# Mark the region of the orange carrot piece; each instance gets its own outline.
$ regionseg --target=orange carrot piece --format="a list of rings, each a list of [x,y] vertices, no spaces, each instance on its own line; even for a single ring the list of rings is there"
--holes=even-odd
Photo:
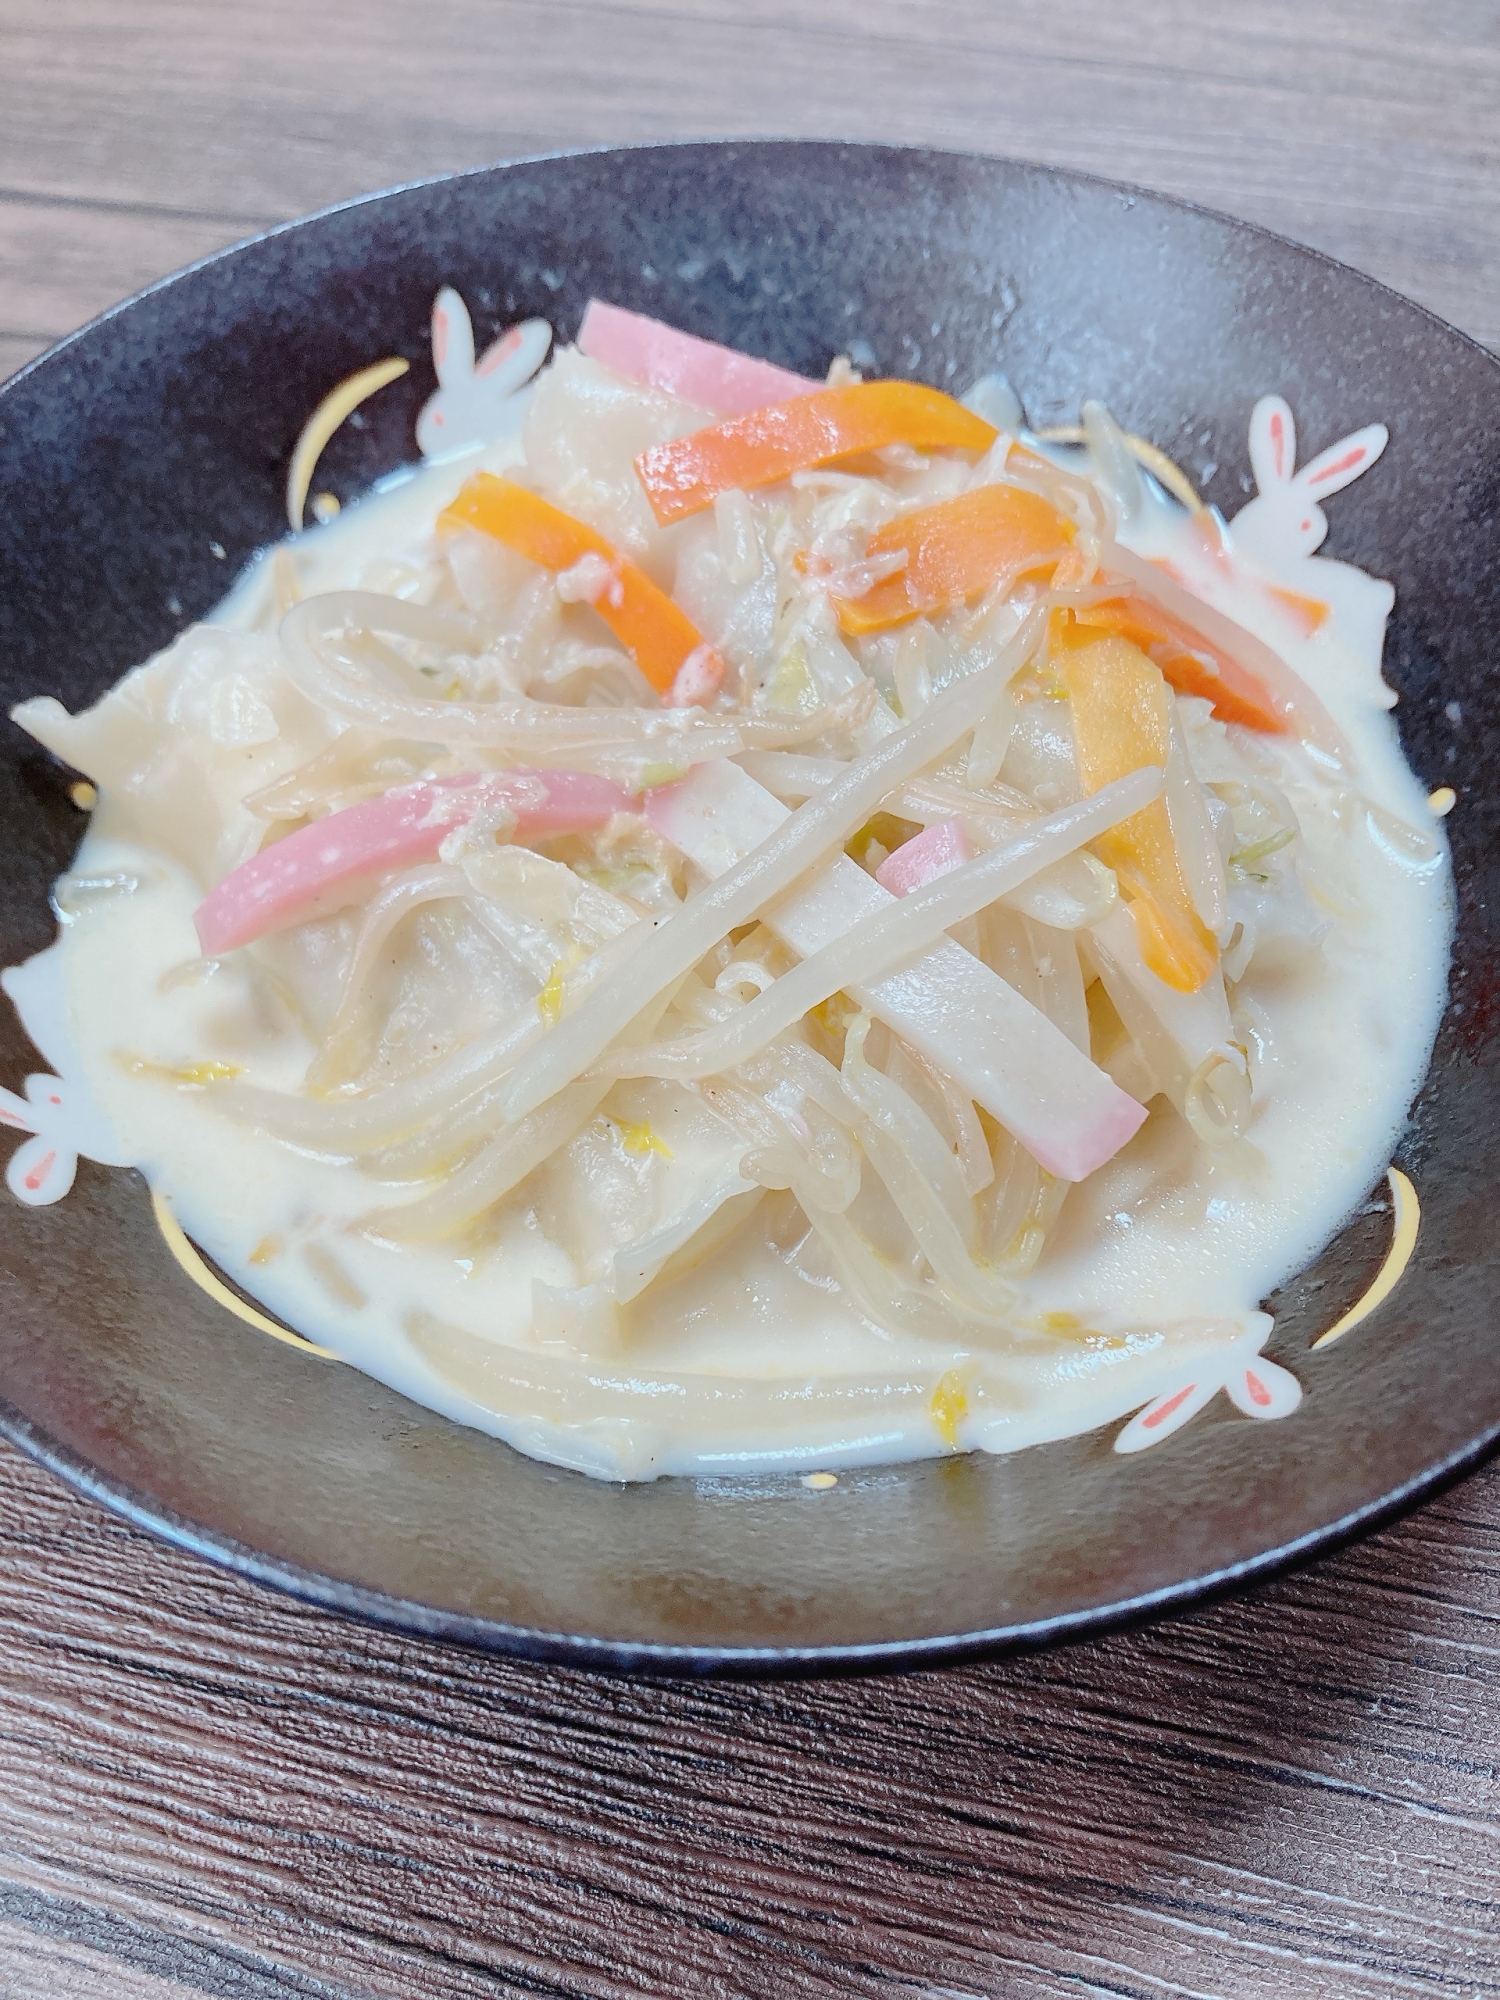
[[[1057,619],[1057,658],[1069,698],[1080,777],[1088,795],[1148,764],[1165,769],[1171,746],[1169,699],[1163,672],[1139,647],[1120,637],[1100,636]],[[1194,992],[1209,978],[1218,960],[1214,941],[1198,919],[1174,839],[1165,798],[1159,798],[1092,843],[1097,856],[1116,873],[1134,919],[1143,959],[1153,972],[1176,991]]]
[[[649,448],[635,459],[636,469],[659,524],[665,526],[710,506],[720,492],[769,485],[797,471],[900,442],[922,450],[953,448],[982,453],[998,436],[993,427],[942,392],[907,381],[878,381],[830,388],[762,409]]]
[[[1201,554],[1225,582],[1231,584],[1244,580],[1246,573],[1228,551],[1217,518],[1205,507],[1189,523],[1188,532],[1197,543]],[[1257,576],[1253,582],[1292,617],[1301,637],[1311,637],[1332,615],[1331,606],[1325,601],[1290,590]],[[1192,579],[1179,564],[1166,557],[1152,557],[1151,563],[1184,589],[1193,591]]]
[[[867,556],[876,558],[907,551],[907,569],[881,581],[857,600],[834,599],[843,631],[852,634],[875,632],[974,597],[1000,580],[1052,568],[1077,538],[1075,526],[1047,500],[1025,488],[987,484],[949,500],[901,516],[871,536]]]
[[[562,572],[592,554],[608,565],[610,576],[591,607],[605,620],[657,693],[684,701],[708,698],[723,678],[723,663],[674,600],[592,528],[513,481],[482,472],[471,477],[439,519],[439,528],[473,527],[485,532],[546,569]]]
[[[1256,685],[1253,691],[1240,686],[1240,693],[1252,693],[1256,706],[1268,706],[1279,719],[1284,733],[1294,734],[1342,763],[1349,757],[1349,745],[1315,693],[1274,648],[1169,576],[1155,564],[1112,542],[1100,547],[1104,572],[1118,581],[1120,594],[1141,597],[1150,608],[1150,618],[1179,641],[1185,651],[1203,655],[1214,668],[1222,670],[1221,681],[1239,687],[1239,679],[1227,670],[1232,663]],[[1210,685],[1200,691],[1213,702],[1226,689]],[[1226,720],[1249,719],[1225,713]]]
[[[1150,657],[1177,691],[1209,700],[1218,719],[1243,724],[1264,733],[1287,733],[1288,722],[1275,706],[1267,689],[1245,668],[1140,594],[1126,591],[1119,599],[1088,605],[1071,614],[1081,631],[1122,636]]]
[[[1267,586],[1269,593],[1296,621],[1303,637],[1311,637],[1331,616],[1331,607],[1327,602],[1272,584]]]

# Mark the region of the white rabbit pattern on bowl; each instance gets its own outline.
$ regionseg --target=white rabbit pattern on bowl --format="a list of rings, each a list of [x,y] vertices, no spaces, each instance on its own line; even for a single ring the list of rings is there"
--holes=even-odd
[[[1332,444],[1299,471],[1295,469],[1296,433],[1293,415],[1284,398],[1273,395],[1260,398],[1252,413],[1248,445],[1258,493],[1235,516],[1231,525],[1234,545],[1286,589],[1329,605],[1338,634],[1362,657],[1379,661],[1386,622],[1395,603],[1392,585],[1341,562],[1316,556],[1329,527],[1319,502],[1342,489],[1370,468],[1384,451],[1390,435],[1385,424],[1370,424]]]
[[[1303,1389],[1295,1376],[1260,1352],[1273,1326],[1269,1314],[1257,1313],[1243,1334],[1219,1351],[1186,1369],[1179,1378],[1160,1390],[1117,1432],[1113,1447],[1116,1453],[1133,1454],[1163,1441],[1192,1419],[1221,1389],[1242,1415],[1261,1420],[1275,1420],[1291,1414],[1301,1404]]]
[[[534,377],[546,358],[553,337],[549,323],[540,319],[525,320],[505,330],[476,362],[472,322],[462,297],[446,285],[437,293],[432,312],[432,353],[439,386],[423,407],[416,424],[417,443],[423,456],[429,458],[489,442],[497,432],[502,405]]]
[[[19,1200],[32,1207],[58,1202],[71,1189],[80,1156],[111,1167],[134,1164],[91,1097],[67,1029],[61,940],[21,965],[0,972],[0,986],[11,1000],[27,1034],[57,1074],[35,1073],[25,1077],[24,1097],[0,1088],[0,1125],[32,1134],[12,1155],[6,1167],[6,1184]]]

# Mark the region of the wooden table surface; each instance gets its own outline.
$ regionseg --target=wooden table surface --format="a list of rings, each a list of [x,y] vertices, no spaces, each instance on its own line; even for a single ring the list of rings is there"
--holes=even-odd
[[[1030,1995],[1356,1996],[1500,1994],[1500,1472],[1492,1469],[1364,1545],[1202,1615],[1034,1659],[920,1677],[770,1687],[637,1685],[505,1663],[359,1629],[237,1581],[148,1541],[0,1447],[0,1992],[9,2000],[409,1996]],[[0,0],[0,376],[122,294],[265,223],[397,180],[556,145],[662,136],[776,132],[937,142],[1080,166],[1206,201],[1346,257],[1500,347],[1500,9],[1493,0],[1241,0],[1237,8],[1179,0],[683,0],[259,0]]]

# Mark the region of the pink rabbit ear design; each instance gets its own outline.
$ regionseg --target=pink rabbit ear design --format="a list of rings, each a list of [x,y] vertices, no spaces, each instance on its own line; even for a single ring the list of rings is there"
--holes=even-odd
[[[1220,1376],[1210,1363],[1203,1379],[1189,1381],[1155,1398],[1136,1414],[1114,1439],[1114,1450],[1119,1453],[1135,1453],[1162,1441],[1191,1420],[1217,1392],[1222,1385]]]
[[[79,1156],[48,1135],[39,1135],[31,1138],[18,1148],[7,1165],[6,1180],[11,1192],[25,1204],[34,1206],[47,1205],[60,1199],[71,1189],[76,1173]]]
[[[80,1155],[108,1165],[128,1164],[128,1158],[87,1094],[54,1075],[35,1073],[26,1078],[24,1099],[0,1089],[0,1125],[34,1135],[19,1147],[8,1162],[5,1177],[12,1194],[27,1205],[38,1206],[58,1201],[72,1186]]]
[[[417,417],[417,444],[424,457],[447,455],[492,441],[507,426],[506,403],[541,367],[551,343],[551,326],[544,320],[528,320],[505,331],[476,363],[472,320],[461,296],[448,285],[438,291],[432,314],[433,357],[438,386]]]
[[[1377,423],[1367,426],[1343,439],[1320,454],[1296,475],[1295,486],[1319,501],[1339,491],[1365,472],[1379,458],[1390,438],[1386,425]]]
[[[1255,1314],[1241,1337],[1193,1365],[1193,1374],[1162,1391],[1124,1426],[1113,1443],[1116,1452],[1133,1453],[1161,1441],[1186,1424],[1222,1388],[1242,1414],[1265,1421],[1289,1416],[1302,1401],[1302,1388],[1296,1377],[1258,1351],[1271,1330],[1269,1315]]]
[[[474,340],[471,320],[463,299],[452,287],[444,286],[435,297],[432,318],[432,337],[434,368],[439,382],[444,388],[460,386],[474,375]]]
[[[0,1089],[0,1126],[32,1133],[37,1129],[36,1121],[27,1103],[8,1090]]]
[[[1303,1393],[1300,1383],[1290,1372],[1262,1356],[1258,1355],[1231,1371],[1224,1385],[1227,1394],[1239,1410],[1247,1416],[1264,1420],[1279,1418],[1290,1414],[1299,1406]]]
[[[503,396],[523,386],[541,366],[551,345],[552,329],[547,321],[533,318],[511,327],[493,343],[475,365],[475,378],[488,382],[496,395]]]
[[[476,376],[486,376],[492,373],[507,359],[517,351],[522,342],[522,329],[519,325],[509,329],[497,339],[476,363],[475,372]]]
[[[1296,442],[1295,421],[1289,405],[1281,396],[1270,395],[1259,399],[1252,412],[1249,433],[1250,457],[1259,492],[1264,497],[1289,486],[1295,464]]]
[[[62,1086],[56,1078],[35,1076],[27,1079],[28,1101],[0,1089],[0,1124],[34,1134],[14,1152],[6,1167],[6,1182],[13,1195],[28,1206],[52,1204],[68,1192],[76,1174],[78,1153],[56,1129],[63,1113]]]

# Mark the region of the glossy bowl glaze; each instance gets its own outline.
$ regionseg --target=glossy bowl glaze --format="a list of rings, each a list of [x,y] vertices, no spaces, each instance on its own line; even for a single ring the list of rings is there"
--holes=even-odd
[[[280,533],[287,458],[306,415],[333,382],[377,356],[407,354],[412,372],[329,447],[318,480],[347,497],[413,453],[413,418],[431,387],[428,310],[444,281],[469,300],[481,342],[519,316],[545,315],[567,340],[594,293],[816,375],[851,346],[867,366],[954,388],[1003,367],[1037,423],[1071,420],[1088,393],[1171,454],[1231,513],[1247,488],[1247,415],[1262,391],[1290,398],[1307,454],[1375,417],[1393,432],[1381,467],[1337,501],[1328,549],[1397,582],[1387,668],[1409,757],[1424,780],[1458,789],[1452,833],[1462,916],[1450,1006],[1399,1160],[1419,1188],[1425,1218],[1414,1262],[1392,1300],[1345,1341],[1313,1354],[1309,1343],[1368,1283],[1390,1236],[1383,1188],[1323,1257],[1276,1298],[1272,1352],[1308,1392],[1288,1421],[1248,1423],[1222,1398],[1152,1452],[1122,1458],[1099,1433],[997,1459],[982,1454],[854,1473],[817,1493],[790,1475],[614,1487],[532,1462],[347,1370],[273,1344],[209,1304],[168,1258],[138,1175],[82,1164],[73,1194],[52,1208],[5,1207],[0,1247],[0,1423],[16,1441],[109,1506],[244,1573],[360,1616],[516,1652],[658,1671],[786,1671],[918,1663],[1054,1640],[1193,1599],[1287,1563],[1392,1514],[1493,1449],[1500,1431],[1494,1300],[1500,1288],[1500,1013],[1492,939],[1500,810],[1500,362],[1365,277],[1265,233],[1168,200],[1027,165],[931,152],[797,143],[730,143],[597,152],[495,168],[382,194],[280,229],[171,278],[63,343],[0,390],[0,629],[5,701],[49,691],[77,709],[214,604],[251,552]],[[64,773],[8,724],[0,783],[2,964],[14,964],[50,940],[47,892],[81,832]],[[37,1061],[7,1006],[0,1011],[0,1082],[15,1088]]]

